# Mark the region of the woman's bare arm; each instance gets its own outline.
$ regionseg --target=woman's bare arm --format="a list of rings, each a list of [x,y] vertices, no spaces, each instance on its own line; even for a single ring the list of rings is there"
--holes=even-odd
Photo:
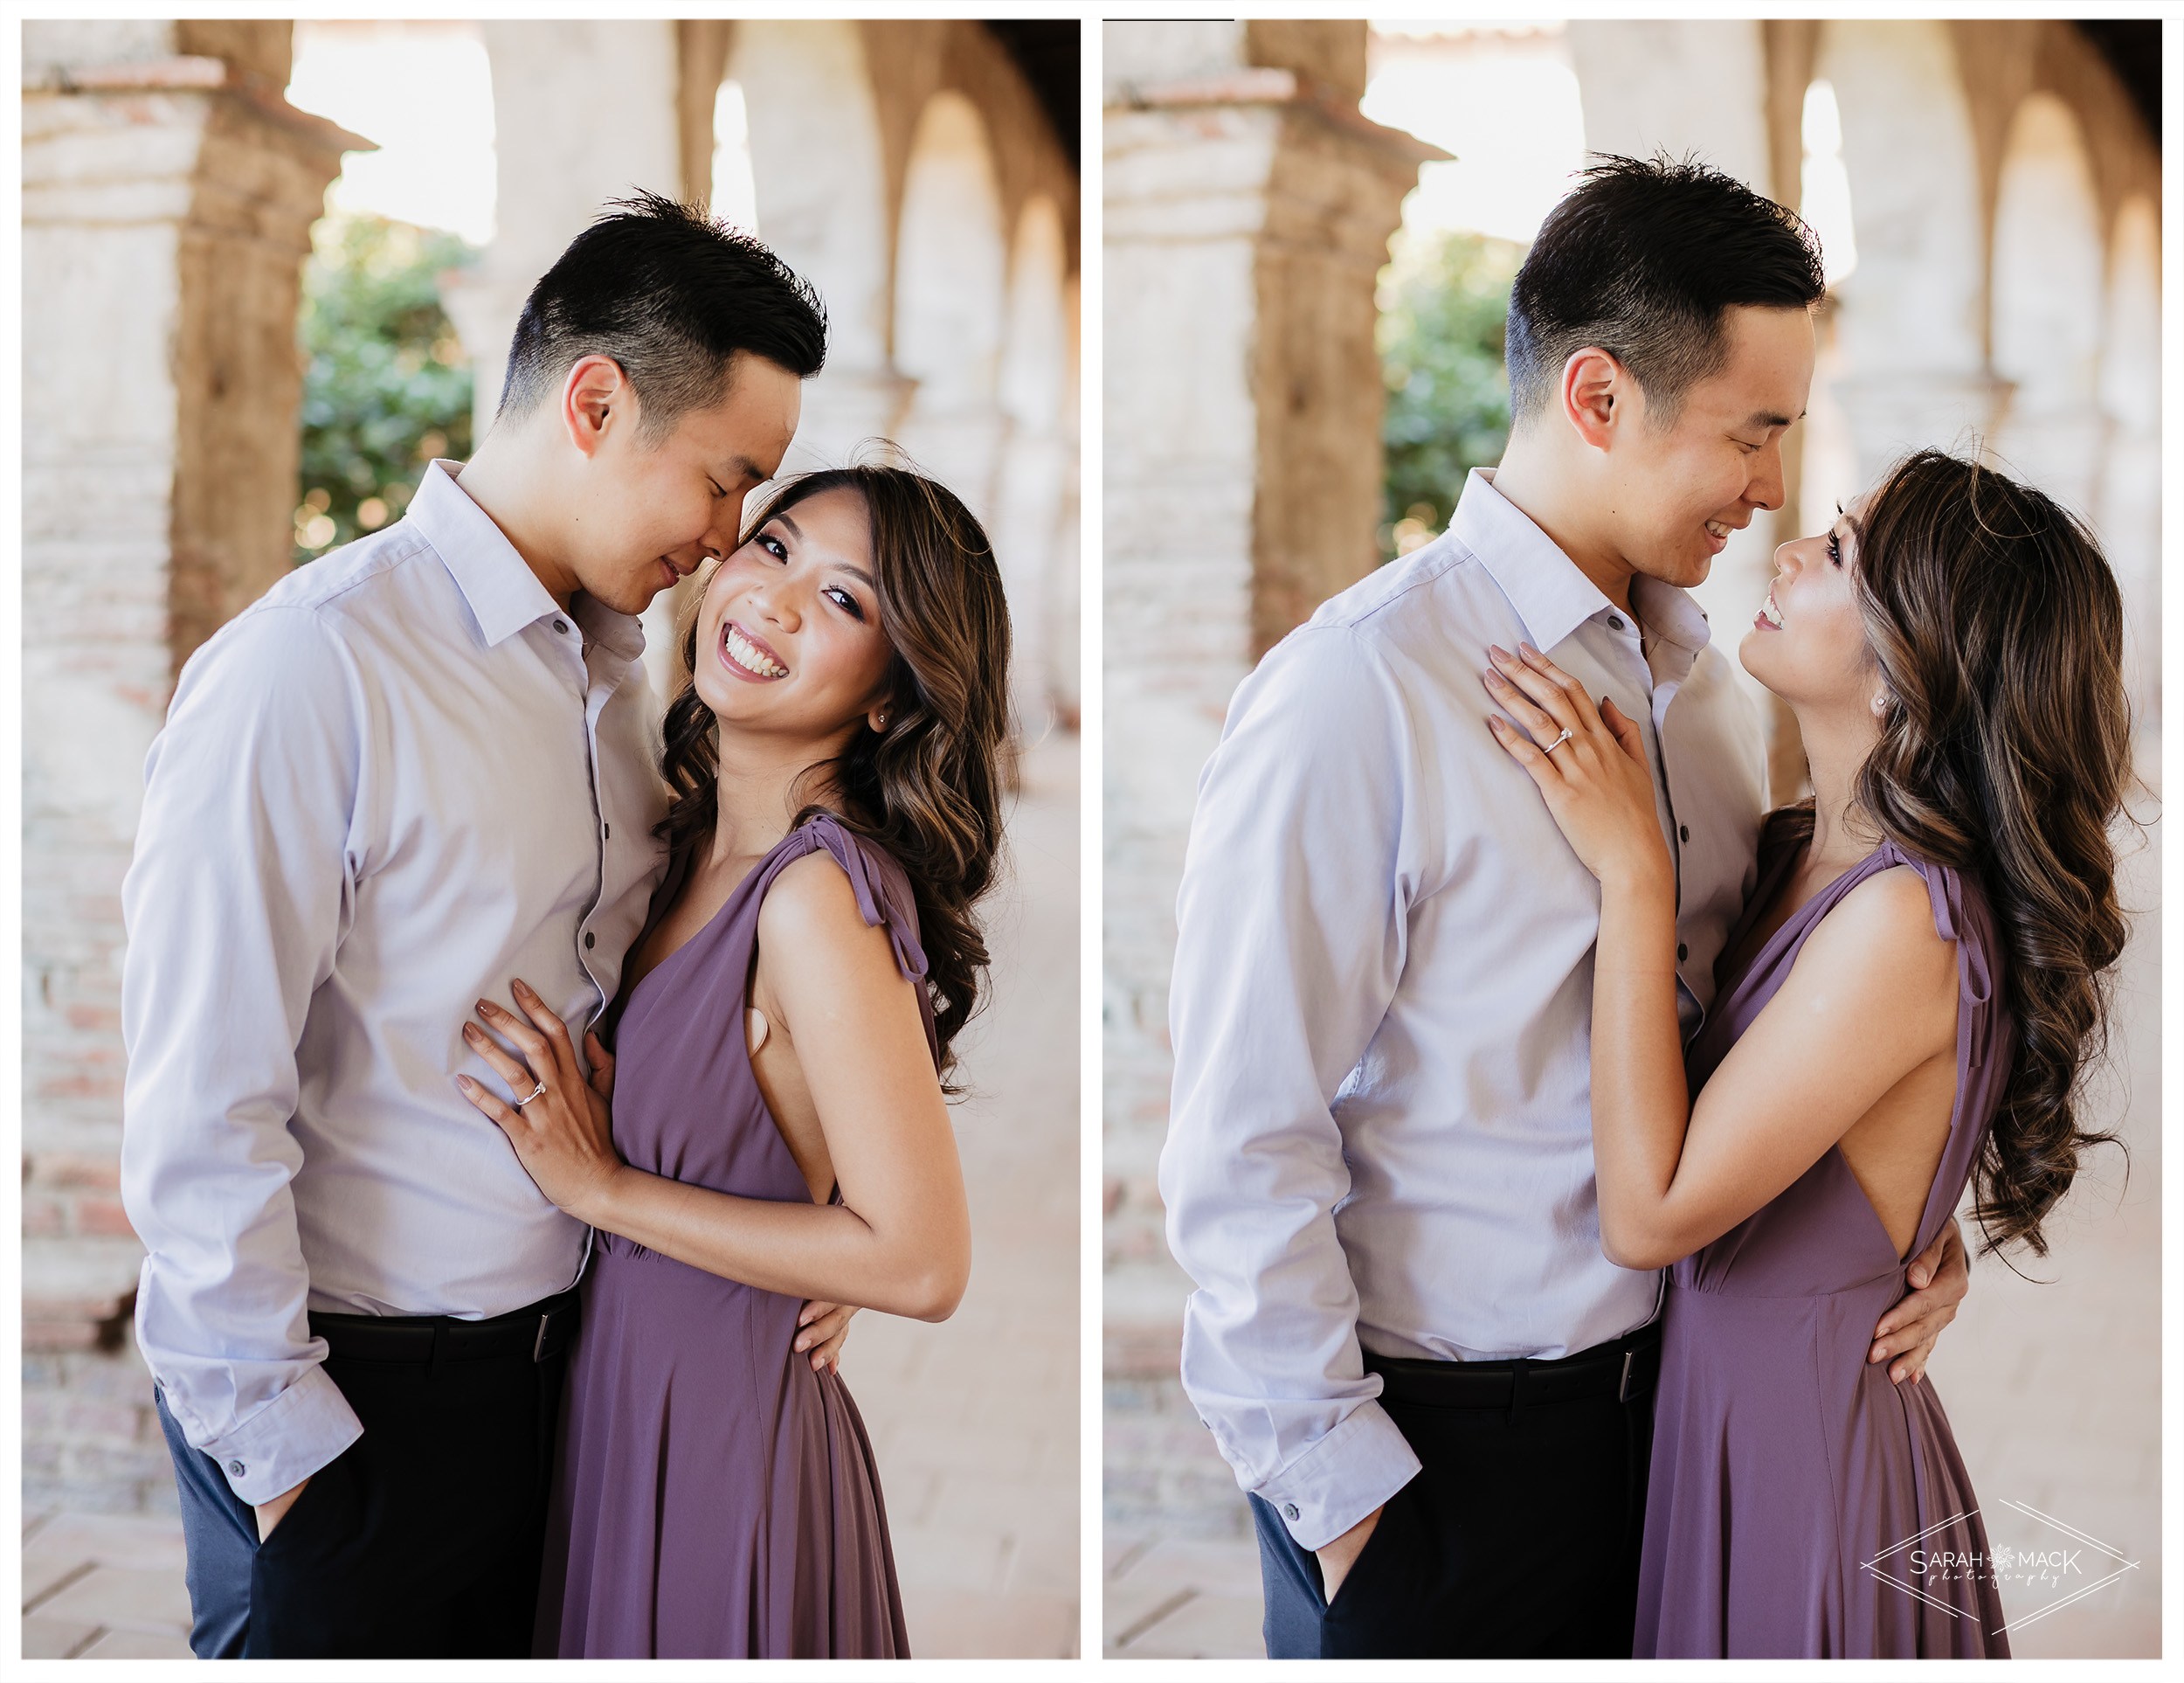
[[[505,1131],[546,1196],[579,1219],[698,1268],[775,1292],[938,1321],[952,1312],[966,1284],[971,1254],[968,1209],[951,1126],[927,1045],[913,986],[900,974],[886,931],[865,925],[848,880],[833,861],[812,856],[785,868],[771,887],[758,921],[771,996],[794,1039],[842,1195],[837,1205],[750,1199],[695,1187],[629,1167],[613,1151],[605,1101],[583,1086],[564,1027],[520,983],[515,996],[533,1023],[489,1013],[487,1022],[515,1042],[549,1091],[516,1112],[472,1083],[464,1091]]]
[[[1808,935],[1789,974],[1686,1111],[1676,1033],[1670,966],[1666,1042],[1648,1016],[1659,1011],[1658,986],[1621,949],[1626,939],[1649,938],[1652,921],[1618,904],[1624,897],[1604,888],[1600,962],[1594,991],[1593,1103],[1604,1249],[1621,1266],[1661,1267],[1692,1253],[1740,1222],[1788,1188],[1907,1076],[1954,1050],[1957,980],[1954,947],[1936,932],[1924,882],[1910,869],[1883,871],[1851,890]]]
[[[968,1278],[970,1224],[957,1148],[911,985],[900,974],[886,931],[865,925],[847,878],[831,859],[812,855],[785,868],[771,886],[758,919],[760,950],[782,1028],[793,1041],[842,1195],[840,1205],[801,1205],[743,1199],[622,1168],[577,1215],[596,1225],[690,1264],[763,1289],[938,1321],[953,1312]]]
[[[1638,726],[1607,703],[1605,714],[1582,686],[1534,650],[1517,657],[1497,653],[1487,688],[1524,730],[1491,721],[1496,738],[1531,777],[1572,848],[1601,883],[1601,913],[1593,987],[1592,1088],[1595,1164],[1603,1250],[1620,1266],[1650,1270],[1683,1258],[1736,1225],[1794,1182],[1907,1076],[1954,1049],[1957,978],[1954,948],[1935,931],[1924,882],[1910,870],[1884,871],[1852,890],[1807,938],[1789,976],[1692,1104],[1688,1096],[1676,1001],[1676,884]]]

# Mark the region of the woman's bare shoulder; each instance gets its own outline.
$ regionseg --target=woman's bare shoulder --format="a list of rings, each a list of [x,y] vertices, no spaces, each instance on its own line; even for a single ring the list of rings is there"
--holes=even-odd
[[[804,855],[783,867],[768,886],[758,916],[762,939],[801,939],[835,942],[868,928],[859,907],[855,889],[843,866],[823,847]]]
[[[1881,869],[1855,886],[1820,919],[1800,955],[1797,967],[1819,979],[1833,977],[1897,1008],[1927,1001],[1953,1009],[1957,980],[1956,945],[1939,932],[1928,883],[1919,869],[1905,863]]]

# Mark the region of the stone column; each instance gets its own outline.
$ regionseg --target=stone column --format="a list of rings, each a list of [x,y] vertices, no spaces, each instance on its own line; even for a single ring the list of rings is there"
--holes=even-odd
[[[1006,417],[998,398],[999,370],[1007,301],[1008,244],[992,140],[985,113],[962,91],[946,87],[930,96],[920,114],[908,156],[895,243],[893,355],[895,370],[916,384],[897,424],[897,440],[912,460],[952,489],[978,517],[991,526]]]
[[[1003,345],[998,399],[1007,426],[998,463],[990,533],[1008,597],[1014,634],[1013,672],[1016,710],[1028,740],[1041,736],[1055,715],[1052,610],[1055,522],[1073,449],[1063,433],[1067,349],[1063,298],[1065,249],[1055,205],[1042,195],[1030,203],[1019,220],[1011,266],[1007,327]]]
[[[1830,20],[1822,25],[1815,73],[1834,85],[1842,116],[1844,163],[1849,180],[1860,264],[1841,287],[1836,323],[1844,370],[1835,392],[1850,423],[1862,486],[1869,486],[1897,455],[1922,445],[1966,451],[1988,434],[2008,389],[1986,366],[1986,227],[1980,200],[1980,174],[1970,116],[1946,24],[1928,21]]]
[[[1374,343],[1374,280],[1420,163],[1441,153],[1361,117],[1366,27],[1363,24],[1111,23],[1105,27],[1105,601],[1107,1298],[1108,1376],[1123,1396],[1110,1436],[1109,1505],[1119,1513],[1196,1510],[1205,1523],[1225,1524],[1242,1513],[1202,1431],[1172,1396],[1184,1278],[1166,1254],[1154,1175],[1167,1115],[1171,1067],[1165,1022],[1175,896],[1199,770],[1216,741],[1230,693],[1257,656],[1319,603],[1371,571],[1381,492],[1383,384]]]
[[[123,1054],[120,1034],[121,882],[131,853],[144,759],[182,663],[206,637],[288,570],[298,469],[300,269],[342,154],[370,143],[287,105],[288,22],[27,23],[23,53],[24,510],[24,1092],[26,1500],[130,1509],[173,1499],[126,1325],[140,1254],[115,1195]]]
[[[1994,212],[1991,276],[1991,365],[2014,388],[1994,443],[2005,468],[2039,486],[2083,516],[2092,516],[2107,428],[2097,395],[2103,328],[2104,232],[2097,191],[2080,126],[2070,107],[2052,94],[2040,92],[2025,98],[2014,115],[2003,156]]]
[[[1081,275],[1072,273],[1065,284],[1063,309],[1067,339],[1067,374],[1059,423],[1065,450],[1061,493],[1054,513],[1047,636],[1053,703],[1058,725],[1073,731],[1079,730],[1082,717],[1081,453],[1082,361],[1081,357]]]
[[[1641,157],[1694,156],[1780,202],[1794,203],[1795,175],[1784,200],[1770,133],[1770,80],[1764,25],[1755,21],[1572,21],[1567,36],[1582,94],[1587,150]],[[1775,546],[1788,534],[1778,515],[1762,513],[1733,537],[1694,595],[1716,627],[1717,643],[1766,723],[1771,744],[1780,743],[1786,724],[1794,738],[1776,779],[1802,775],[1801,752],[1794,746],[1794,724],[1735,659],[1738,638],[1766,593]],[[1786,464],[1802,442],[1801,429],[1785,440]]]
[[[2135,726],[2157,738],[2161,727],[2161,439],[2160,227],[2152,198],[2133,197],[2120,211],[2111,235],[2098,393],[2108,427],[2094,520],[2123,593],[2126,627],[2127,679]]]
[[[910,398],[911,385],[889,362],[891,241],[881,136],[862,26],[850,22],[746,20],[738,24],[727,69],[745,92],[761,238],[819,290],[829,312],[827,365],[805,387],[802,419],[788,465],[794,469],[840,465],[867,440],[890,437]]]
[[[676,25],[671,21],[488,21],[482,27],[492,73],[496,156],[496,234],[478,265],[444,287],[444,306],[474,364],[474,436],[484,438],[498,405],[514,328],[532,286],[608,202],[641,189],[679,197],[683,192]],[[662,592],[645,618],[646,667],[663,697],[679,676],[679,659],[672,647],[674,592]]]

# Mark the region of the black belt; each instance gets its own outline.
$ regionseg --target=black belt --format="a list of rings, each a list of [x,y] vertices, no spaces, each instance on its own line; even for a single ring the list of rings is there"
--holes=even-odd
[[[346,1360],[438,1365],[440,1361],[520,1359],[539,1363],[565,1351],[576,1328],[579,1298],[572,1289],[515,1312],[480,1320],[446,1317],[387,1317],[312,1312],[308,1316],[311,1333],[326,1340],[332,1354]]]
[[[1527,1405],[1607,1398],[1624,1402],[1650,1393],[1658,1377],[1661,1333],[1655,1321],[1608,1343],[1561,1359],[1467,1361],[1391,1358],[1364,1352],[1364,1368],[1384,1377],[1384,1396],[1394,1401],[1436,1408],[1508,1409]]]

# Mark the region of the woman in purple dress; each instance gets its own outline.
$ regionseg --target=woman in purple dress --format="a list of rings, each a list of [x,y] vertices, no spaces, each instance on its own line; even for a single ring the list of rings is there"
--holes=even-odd
[[[1768,821],[1756,890],[1719,965],[1716,1006],[1687,1050],[1678,1042],[1674,869],[1636,726],[1530,648],[1496,661],[1487,688],[1522,729],[1490,721],[1602,888],[1592,1036],[1594,1151],[1603,1249],[1621,1266],[1669,1269],[1635,1638],[1639,1657],[2007,1657],[2008,1647],[1976,1498],[1932,1384],[1893,1384],[1870,1358],[1870,1329],[1970,1184],[1986,1247],[2044,1249],[2041,1225],[2093,1143],[2073,1103],[2080,1068],[2102,1035],[2101,978],[2124,945],[2108,832],[2129,773],[2119,593],[2091,537],[2045,495],[1976,465],[1930,451],[1910,457],[1824,535],[1782,546],[1772,591],[1739,651],[1746,669],[1794,711],[1814,795]]]
[[[774,496],[708,579],[682,649],[691,676],[666,716],[668,869],[607,1022],[615,1054],[590,1035],[581,1060],[565,1028],[519,980],[513,991],[529,1022],[487,1008],[485,1025],[516,1045],[521,1063],[474,1024],[470,1042],[526,1100],[512,1108],[471,1083],[472,1100],[502,1127],[543,1193],[598,1230],[565,1394],[536,1649],[563,1657],[905,1657],[908,1648],[879,1480],[857,1410],[812,1326],[798,1331],[799,1303],[814,1299],[937,1321],[957,1306],[971,1259],[967,1205],[943,1087],[952,1042],[975,1004],[987,956],[971,909],[995,871],[1007,732],[1008,626],[999,574],[984,531],[953,495],[916,473],[864,466],[805,475]]]

